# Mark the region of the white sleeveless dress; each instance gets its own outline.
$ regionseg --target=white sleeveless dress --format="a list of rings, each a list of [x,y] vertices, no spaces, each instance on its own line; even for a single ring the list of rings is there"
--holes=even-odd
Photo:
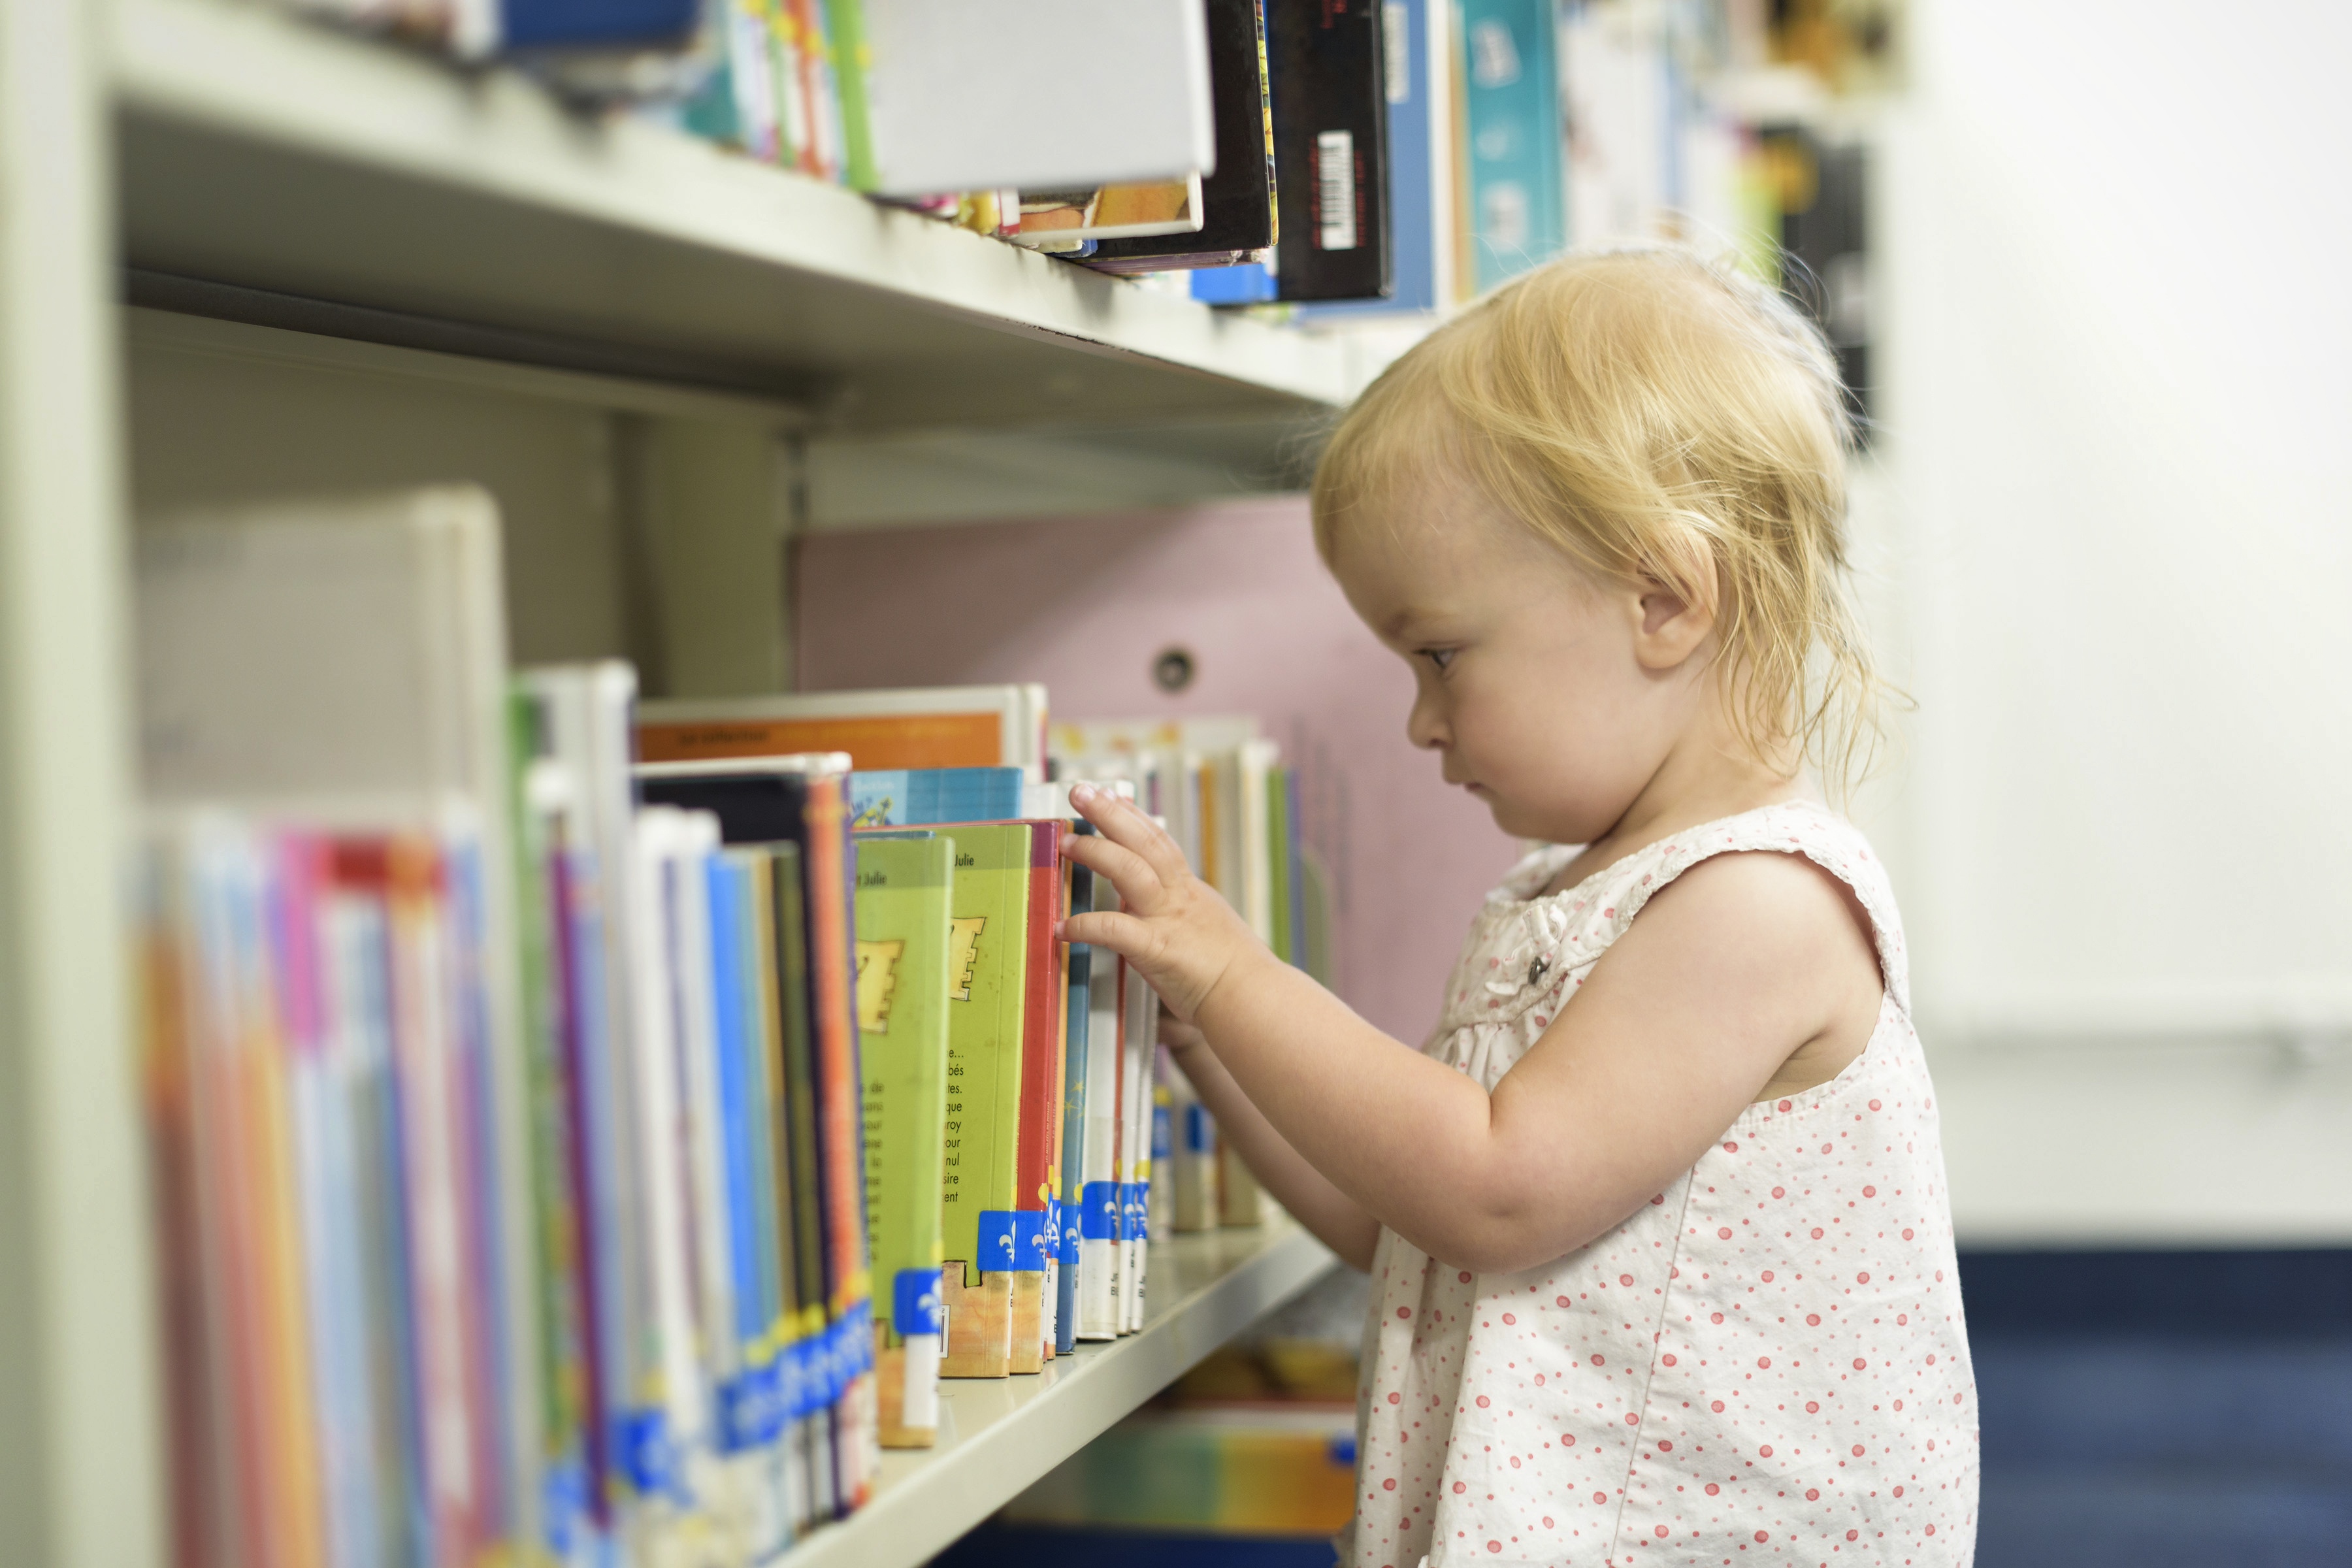
[[[1932,1086],[1910,1018],[1904,941],[1888,882],[1861,833],[1819,806],[1790,803],[1675,834],[1552,896],[1535,897],[1576,851],[1554,847],[1522,860],[1475,918],[1426,1052],[1492,1089],[1538,1037],[1652,894],[1699,860],[1730,851],[1802,853],[1850,885],[1873,922],[1886,994],[1866,1049],[1835,1079],[1796,1096],[1750,1105],[1689,1172],[1585,1248],[1515,1275],[1481,1275],[1446,1266],[1384,1227],[1378,1241],[1359,1396],[1357,1519],[1339,1544],[1352,1568],[1448,1568],[1461,1563],[1697,1565],[1788,1563],[1938,1568],[1972,1560],[1978,1493],[1977,1417]]]

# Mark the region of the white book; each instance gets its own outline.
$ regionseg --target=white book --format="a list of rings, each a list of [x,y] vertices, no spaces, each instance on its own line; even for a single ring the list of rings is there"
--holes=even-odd
[[[878,188],[883,194],[910,195],[1008,187],[1047,191],[1214,172],[1215,152],[1203,0],[1126,0],[1110,6],[1086,0],[863,0],[869,59],[866,83]]]
[[[1083,1147],[1081,1238],[1076,1337],[1081,1340],[1114,1339],[1119,1331],[1118,1296],[1119,1247],[1117,1240],[1118,1180],[1117,1144],[1120,1103],[1119,1039],[1122,1019],[1119,1005],[1119,961],[1107,949],[1097,947],[1088,982],[1087,1059]],[[1119,907],[1107,878],[1096,878],[1096,910]]]
[[[692,1246],[688,1233],[688,1150],[683,1138],[681,990],[689,987],[708,994],[708,975],[689,976],[677,963],[670,866],[677,838],[669,813],[636,814],[630,823],[629,998],[634,1013],[628,1060],[637,1162],[634,1173],[646,1232],[646,1307],[654,1335],[647,1360],[657,1379],[647,1393],[663,1413],[675,1463],[691,1468],[709,1445],[705,1388],[698,1347],[699,1330],[692,1315]],[[678,1489],[690,1503],[697,1500],[682,1472]]]
[[[1171,1230],[1183,1233],[1209,1230],[1217,1225],[1216,1172],[1217,1137],[1213,1120],[1179,1065],[1171,1057],[1164,1065],[1171,1099]]]
[[[1122,1282],[1123,1333],[1141,1330],[1147,1248],[1148,1185],[1152,1169],[1150,1152],[1152,1120],[1151,1088],[1156,1058],[1159,998],[1139,972],[1129,968],[1126,976],[1127,1032],[1123,1050],[1124,1095],[1122,1148],[1126,1155],[1123,1181],[1128,1184],[1126,1266]]]

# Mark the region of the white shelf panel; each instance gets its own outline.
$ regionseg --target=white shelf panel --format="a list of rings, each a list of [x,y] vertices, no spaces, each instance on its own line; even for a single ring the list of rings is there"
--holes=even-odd
[[[1151,1247],[1147,1279],[1147,1324],[1141,1332],[1058,1358],[1038,1374],[1002,1380],[943,1380],[941,1442],[933,1449],[887,1453],[876,1497],[850,1519],[824,1527],[771,1563],[770,1568],[912,1568],[929,1559],[1261,1316],[1289,1300],[1334,1265],[1333,1255],[1295,1222],[1279,1215],[1265,1226],[1177,1237]]]
[[[688,136],[626,116],[585,119],[514,71],[464,72],[438,59],[227,0],[114,0],[109,74],[117,111],[124,256],[134,270],[386,313],[383,321],[447,322],[645,355],[659,374],[811,403],[836,427],[866,430],[1013,423],[1291,422],[1345,401],[1355,386],[1344,345],[1163,296],[744,160]]]

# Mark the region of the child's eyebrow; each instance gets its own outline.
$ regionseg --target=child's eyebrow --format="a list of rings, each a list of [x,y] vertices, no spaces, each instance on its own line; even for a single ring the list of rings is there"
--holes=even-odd
[[[1408,605],[1386,618],[1381,626],[1382,634],[1392,641],[1409,640],[1407,634],[1418,630],[1423,630],[1433,625],[1443,626],[1450,617],[1446,612],[1423,606]]]

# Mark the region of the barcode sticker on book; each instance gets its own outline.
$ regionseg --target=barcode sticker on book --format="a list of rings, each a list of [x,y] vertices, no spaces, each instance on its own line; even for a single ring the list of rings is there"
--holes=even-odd
[[[1352,132],[1343,129],[1318,132],[1316,138],[1320,249],[1349,250],[1357,247],[1356,181]]]

